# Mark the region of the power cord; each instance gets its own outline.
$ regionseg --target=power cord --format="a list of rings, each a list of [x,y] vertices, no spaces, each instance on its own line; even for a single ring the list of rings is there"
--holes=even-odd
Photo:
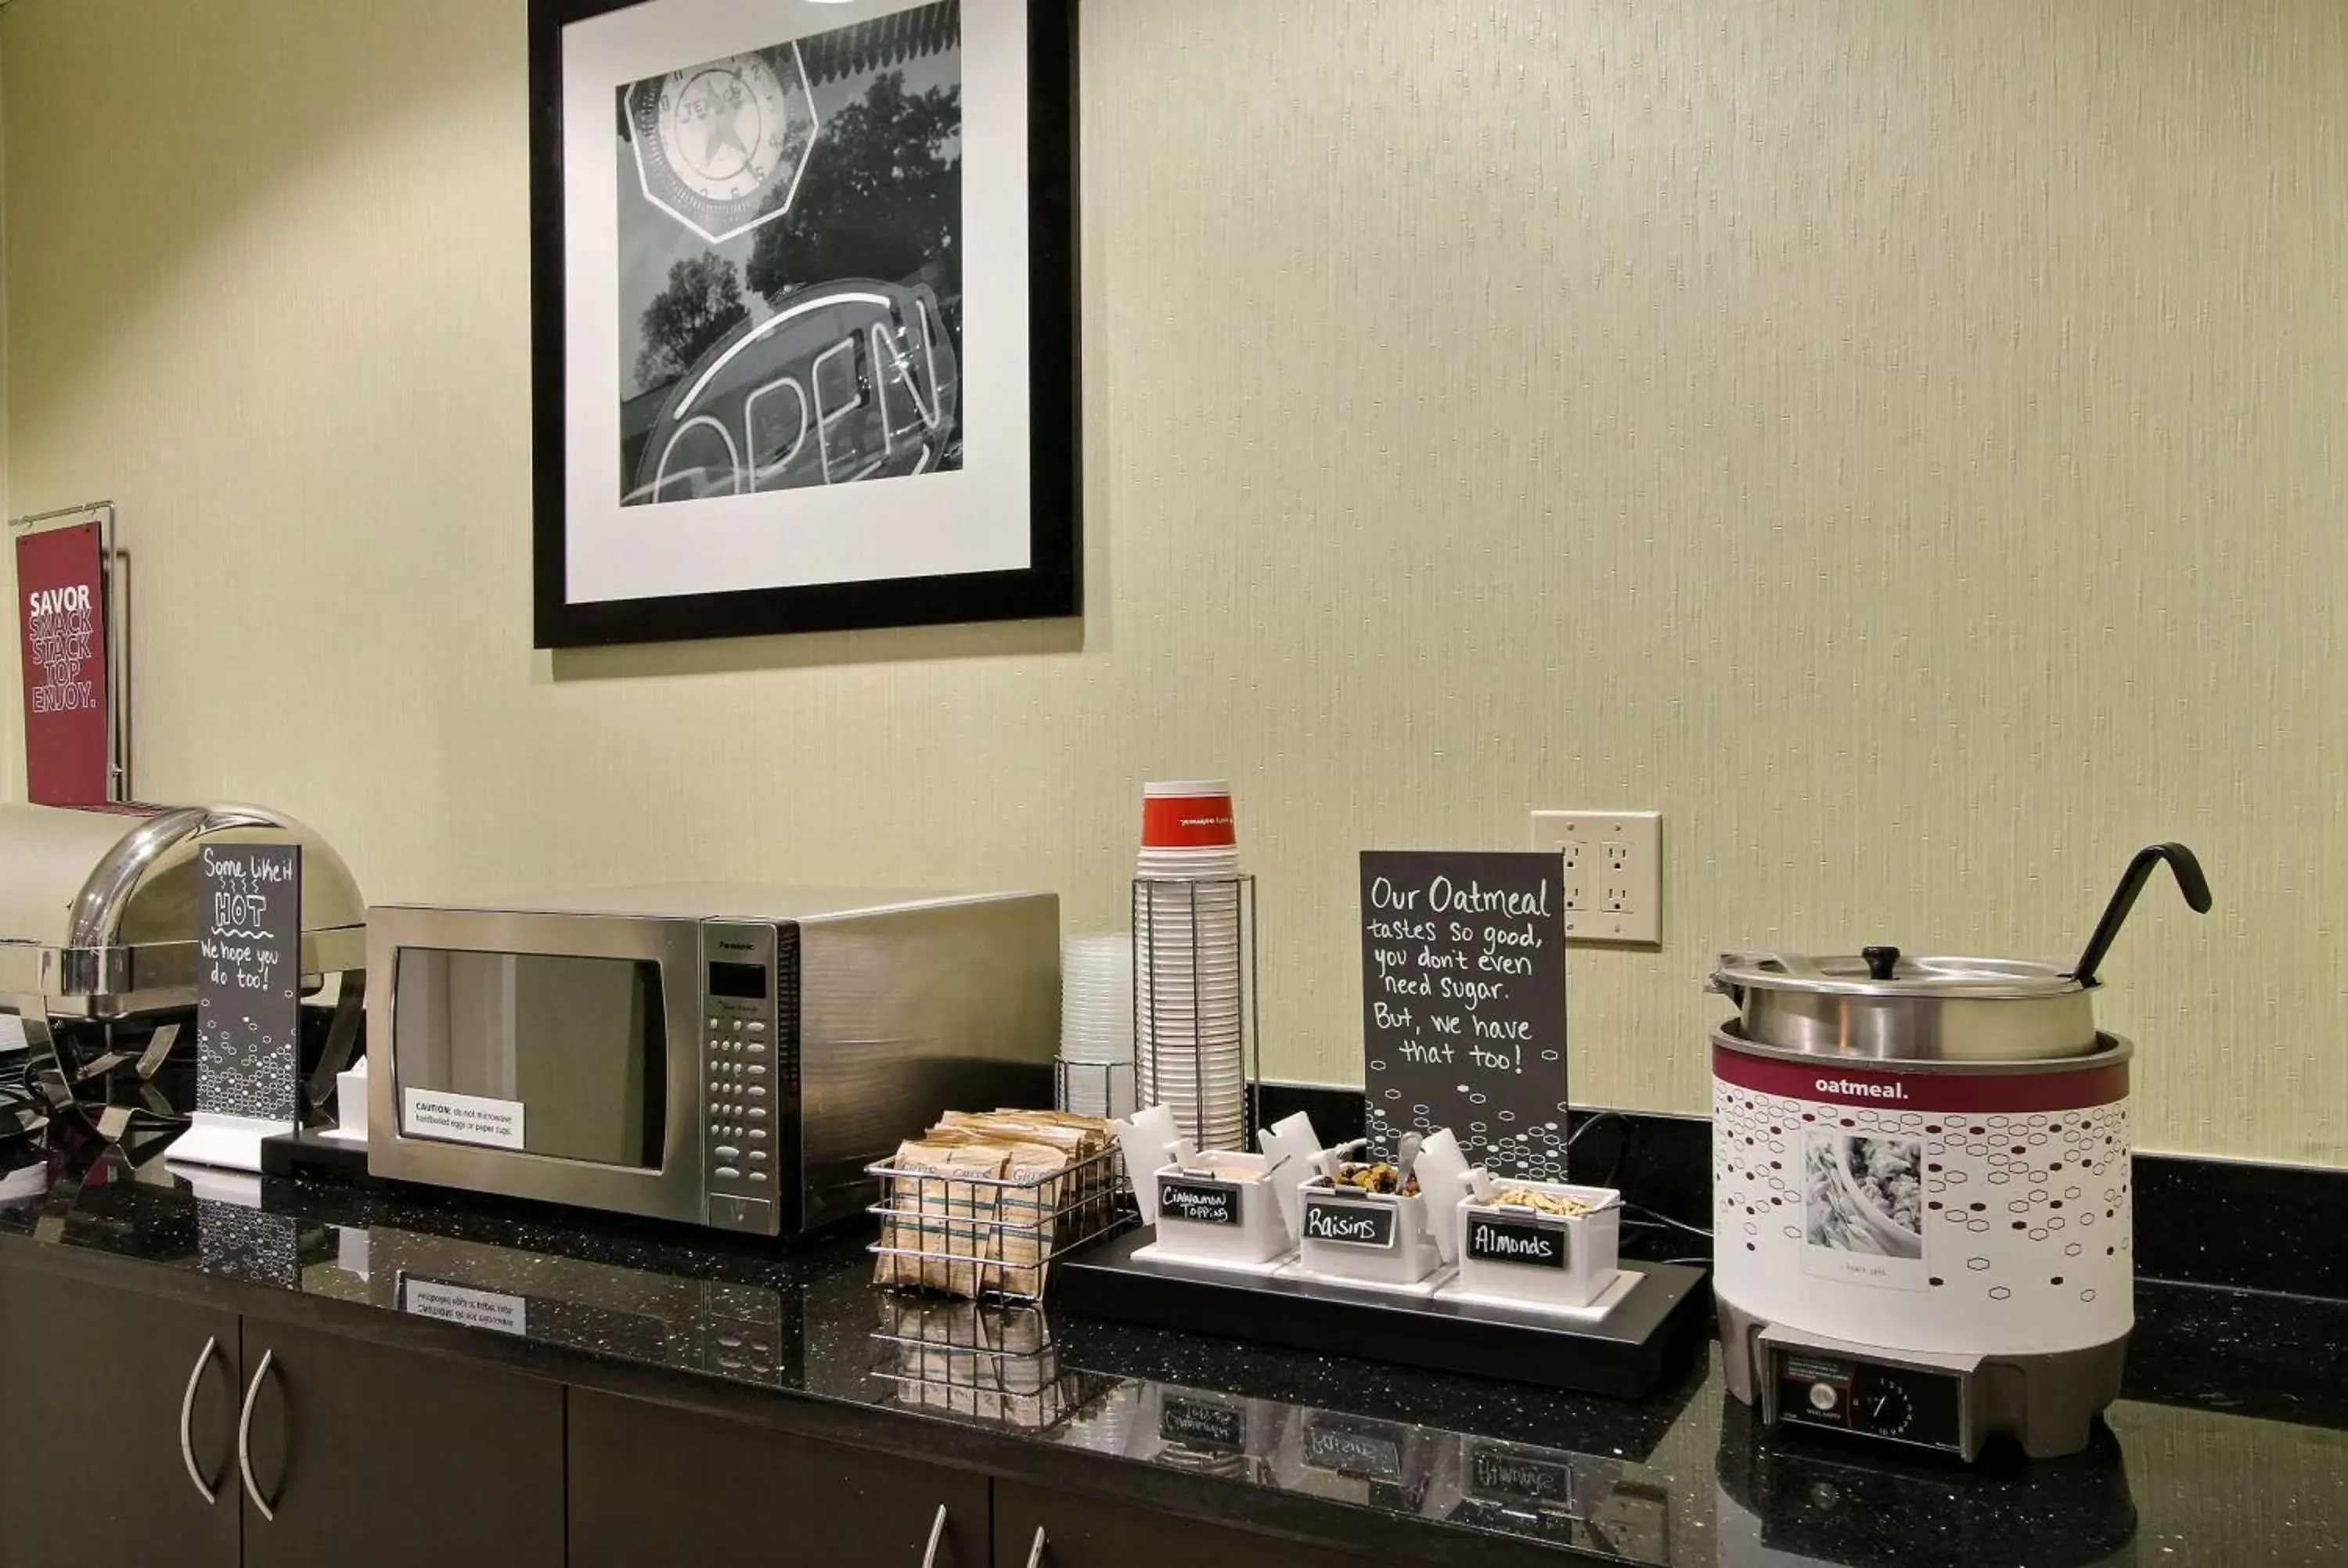
[[[1656,1227],[1667,1227],[1708,1239],[1715,1238],[1711,1229],[1672,1218],[1644,1205],[1625,1203],[1625,1224],[1643,1225]]]
[[[1619,1123],[1622,1130],[1607,1174],[1593,1185],[1615,1189],[1626,1164],[1636,1126],[1623,1112],[1614,1110],[1601,1110],[1591,1114],[1570,1132],[1563,1146],[1570,1153],[1576,1143],[1596,1126],[1610,1122]]]

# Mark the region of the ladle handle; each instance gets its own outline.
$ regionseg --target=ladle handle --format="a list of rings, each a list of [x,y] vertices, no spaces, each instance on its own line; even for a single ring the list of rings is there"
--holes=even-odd
[[[2180,843],[2169,842],[2147,846],[2134,857],[2104,911],[2072,975],[2084,987],[2096,985],[2097,970],[2157,866],[2165,861],[2172,867],[2186,902],[2195,912],[2206,914],[2212,907],[2212,897],[2201,866],[2191,850]]]

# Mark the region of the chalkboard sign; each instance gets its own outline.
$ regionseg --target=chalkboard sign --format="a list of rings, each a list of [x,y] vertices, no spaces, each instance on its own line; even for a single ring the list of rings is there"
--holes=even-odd
[[[199,848],[198,1111],[202,1113],[292,1122],[298,1121],[298,1002],[301,921],[301,848],[293,845],[205,845]]]
[[[1159,1205],[1161,1217],[1168,1215],[1189,1222],[1221,1225],[1240,1225],[1241,1189],[1234,1184],[1200,1179],[1160,1175]]]
[[[1304,1461],[1310,1467],[1351,1477],[1398,1482],[1403,1479],[1403,1445],[1398,1436],[1352,1425],[1336,1423],[1318,1415],[1308,1417],[1304,1429]]]
[[[197,1184],[196,1217],[198,1256],[203,1274],[288,1290],[299,1290],[302,1271],[300,1224],[291,1216],[268,1214],[236,1202],[205,1197],[201,1183]]]
[[[1568,1112],[1561,858],[1554,853],[1365,852],[1361,856],[1365,1091],[1369,1137],[1390,1155],[1406,1132],[1450,1127],[1468,1159],[1504,1172],[1549,1180],[1564,1177]]]
[[[1564,1269],[1570,1258],[1570,1230],[1566,1225],[1527,1221],[1504,1221],[1471,1214],[1468,1221],[1467,1255],[1478,1260]]]
[[[1244,1447],[1245,1424],[1243,1412],[1235,1407],[1168,1396],[1161,1408],[1159,1434],[1163,1440],[1179,1442],[1190,1447],[1238,1452]]]
[[[1469,1491],[1487,1499],[1565,1504],[1573,1497],[1572,1472],[1567,1466],[1524,1458],[1514,1454],[1480,1449],[1473,1453],[1470,1465]]]
[[[1303,1235],[1306,1239],[1386,1250],[1395,1246],[1395,1211],[1392,1206],[1311,1197],[1308,1194],[1303,1208]]]

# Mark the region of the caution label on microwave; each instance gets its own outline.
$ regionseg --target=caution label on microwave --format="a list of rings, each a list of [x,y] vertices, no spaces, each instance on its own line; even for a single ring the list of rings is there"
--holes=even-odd
[[[465,1143],[516,1151],[524,1150],[524,1105],[519,1102],[403,1086],[401,1132],[405,1136]]]
[[[408,1313],[510,1335],[525,1335],[528,1330],[528,1303],[525,1297],[403,1276],[398,1282],[399,1309]]]

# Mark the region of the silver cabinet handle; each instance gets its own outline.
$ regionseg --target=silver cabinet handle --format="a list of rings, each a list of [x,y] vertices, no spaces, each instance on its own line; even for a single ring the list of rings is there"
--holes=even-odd
[[[274,1511],[262,1495],[252,1471],[250,1456],[250,1429],[259,1392],[273,1361],[273,1350],[267,1350],[263,1356],[244,1395],[237,1432],[237,1458],[242,1484],[247,1495],[264,1521],[273,1522]]]
[[[1038,1526],[1027,1562],[1026,1568],[1040,1568],[1047,1545],[1046,1532],[1044,1527]]]
[[[194,1364],[185,1388],[179,1419],[179,1436],[180,1450],[189,1477],[207,1505],[214,1504],[218,1499],[214,1488],[207,1482],[198,1466],[192,1451],[191,1430],[192,1406],[204,1374],[217,1348],[217,1337],[208,1337]]]
[[[948,1522],[948,1507],[941,1503],[938,1509],[929,1535],[927,1546],[922,1561],[922,1568],[934,1568],[938,1553]]]

